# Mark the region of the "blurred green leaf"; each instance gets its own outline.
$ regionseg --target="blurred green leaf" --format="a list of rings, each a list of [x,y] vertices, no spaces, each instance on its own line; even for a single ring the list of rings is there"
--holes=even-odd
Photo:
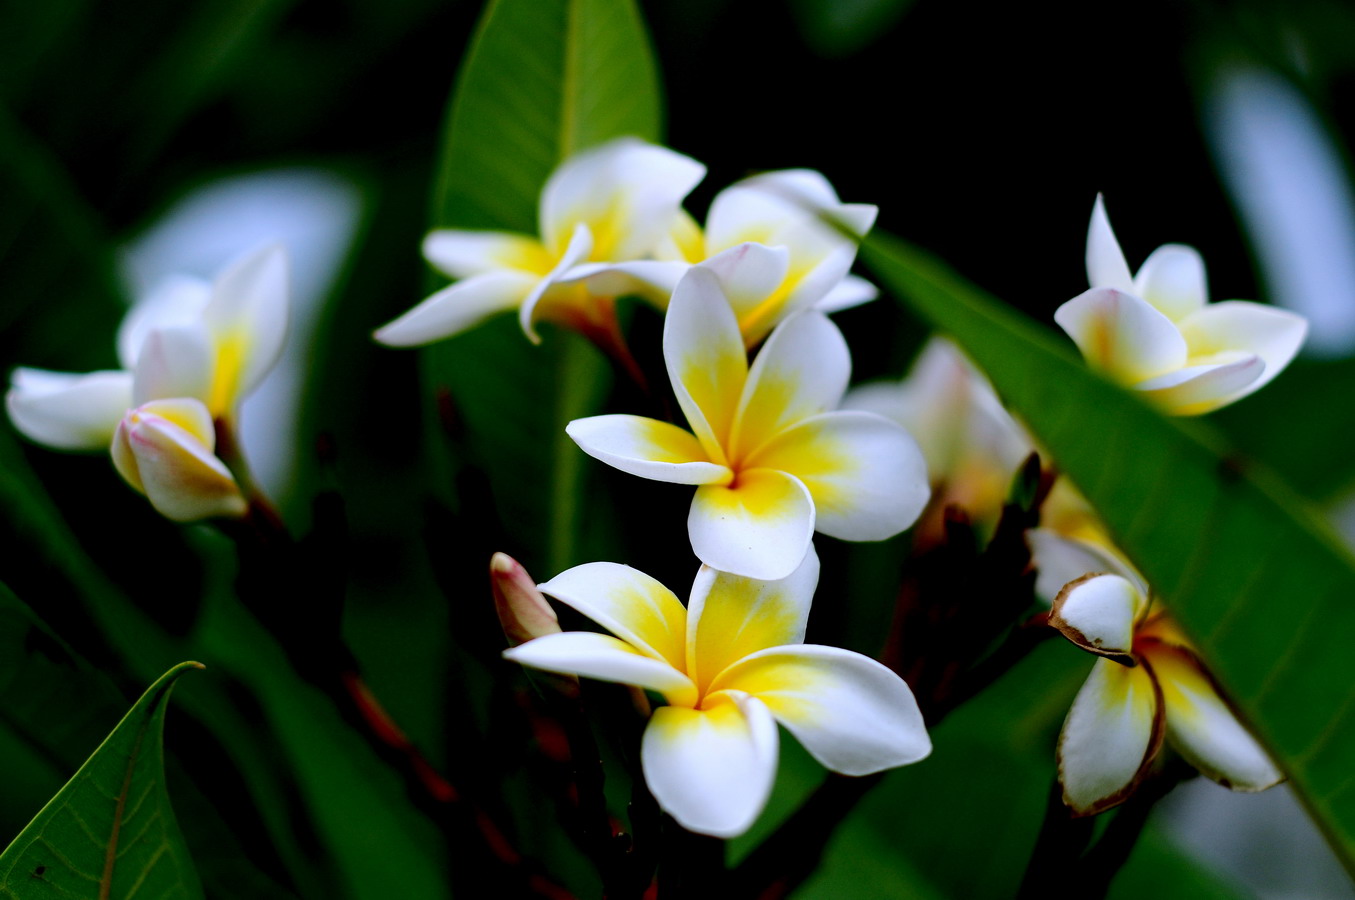
[[[913,0],[790,0],[790,7],[804,39],[814,51],[823,56],[833,58],[844,57],[856,52],[887,32],[912,5]]]
[[[1296,786],[1349,869],[1355,859],[1355,781],[1349,763],[1355,756],[1355,662],[1346,645],[1355,628],[1355,572],[1349,554],[1290,490],[1232,453],[1198,425],[1167,419],[1122,389],[1094,375],[1052,334],[965,282],[927,254],[892,237],[876,235],[863,245],[862,255],[887,288],[957,340],[988,375],[1002,395],[1102,515],[1118,545],[1136,562],[1198,645],[1216,675]]]
[[[147,896],[201,898],[203,893],[174,817],[165,783],[163,744],[164,717],[173,684],[184,671],[202,665],[190,662],[178,664],[152,685],[82,767],[0,856],[0,895],[16,898],[91,898],[128,897],[143,891]]]

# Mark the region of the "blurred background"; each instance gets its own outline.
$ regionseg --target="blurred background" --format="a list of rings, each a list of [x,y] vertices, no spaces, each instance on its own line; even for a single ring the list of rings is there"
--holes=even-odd
[[[524,727],[514,719],[482,571],[492,549],[511,551],[544,581],[529,497],[506,497],[492,476],[493,440],[456,432],[457,385],[440,423],[455,439],[449,476],[418,354],[379,349],[367,335],[438,285],[419,257],[450,89],[481,8],[471,0],[238,0],[3,3],[0,25],[0,363],[76,371],[115,367],[113,333],[128,303],[169,272],[209,276],[243,250],[282,239],[294,252],[295,327],[288,361],[244,411],[246,448],[298,535],[310,531],[316,491],[337,491],[348,505],[347,600],[297,615],[336,616],[370,683],[414,741],[441,767],[501,766],[519,781],[492,805],[532,809]],[[1353,524],[1355,341],[1355,205],[1348,148],[1355,137],[1355,7],[1333,0],[1054,5],[926,0],[643,1],[666,91],[669,144],[711,169],[687,205],[699,218],[718,189],[755,170],[806,166],[824,171],[846,201],[878,203],[881,226],[940,254],[968,278],[1041,321],[1086,287],[1082,253],[1092,201],[1101,191],[1132,268],[1164,242],[1192,243],[1207,261],[1211,299],[1259,299],[1295,307],[1315,322],[1306,356],[1268,390],[1209,420],[1242,450],[1272,467],[1318,506]],[[230,550],[214,533],[167,524],[110,474],[107,458],[61,455],[22,443],[5,425],[0,454],[8,475],[0,577],[41,619],[0,635],[0,651],[54,631],[65,648],[51,657],[72,690],[31,721],[0,719],[0,752],[10,785],[0,803],[0,834],[16,834],[177,648],[214,656],[200,684],[186,678],[168,739],[191,798],[175,804],[211,896],[426,896],[457,861],[401,786],[296,680],[266,634],[220,607],[231,580]],[[934,760],[893,776],[851,820],[803,896],[831,897],[866,878],[874,896],[1009,896],[1033,843],[1053,765],[1053,738],[1086,668],[1085,656],[1049,646],[940,728]],[[1112,895],[1355,897],[1299,806],[1282,791],[1251,798],[1193,783],[1165,802]],[[893,545],[850,549],[830,543],[824,557],[843,602],[815,613],[813,637],[875,654]],[[902,375],[924,332],[887,300],[837,316],[853,348],[858,380]],[[583,545],[614,548],[630,510],[686,500],[603,471],[591,476],[620,501]],[[744,852],[817,781],[818,769],[791,746],[771,813],[733,852]],[[682,544],[680,530],[649,546],[629,545],[627,561],[683,586],[695,565],[664,550]],[[589,873],[560,839],[526,830],[522,842],[588,895]],[[32,687],[10,672],[1,699]],[[448,488],[429,497],[430,471]]]

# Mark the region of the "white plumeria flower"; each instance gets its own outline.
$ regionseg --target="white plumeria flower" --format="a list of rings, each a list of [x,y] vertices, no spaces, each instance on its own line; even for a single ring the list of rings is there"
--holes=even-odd
[[[801,169],[769,172],[741,181],[721,191],[711,203],[704,232],[686,212],[680,214],[658,252],[659,259],[609,267],[585,266],[575,270],[575,276],[586,276],[593,288],[617,294],[632,293],[647,297],[662,308],[688,266],[742,251],[743,244],[756,243],[773,250],[770,262],[778,274],[762,292],[745,291],[730,297],[746,346],[752,347],[764,339],[777,324],[794,313],[810,309],[832,312],[875,299],[879,290],[861,278],[848,274],[857,252],[857,243],[843,234],[828,221],[832,220],[861,238],[871,229],[879,209],[871,204],[842,204],[829,181],[817,171]]]
[[[1195,651],[1164,612],[1150,609],[1149,597],[1141,584],[1116,574],[1089,574],[1066,585],[1054,603],[1049,619],[1071,642],[1101,657],[1073,702],[1059,739],[1058,762],[1065,803],[1078,815],[1091,815],[1124,801],[1151,768],[1164,740],[1204,775],[1237,791],[1260,791],[1282,781],[1283,774],[1238,719],[1218,691]]]
[[[1085,498],[1063,474],[1054,483],[1040,509],[1040,526],[1025,533],[1037,573],[1035,591],[1038,597],[1047,603],[1052,603],[1064,585],[1089,573],[1114,573],[1132,581],[1145,596],[1149,589],[1142,576],[1119,548],[1115,546],[1103,522]]]
[[[592,273],[604,272],[614,265],[650,257],[672,227],[683,199],[704,176],[706,167],[684,155],[632,138],[622,138],[573,156],[558,167],[544,186],[539,207],[540,237],[501,232],[446,229],[432,231],[423,242],[424,257],[436,268],[457,280],[374,333],[377,340],[393,347],[419,346],[468,330],[493,314],[517,309],[523,330],[534,343],[539,341],[534,322],[545,317],[589,334],[611,327],[611,295],[597,293],[570,271],[587,262],[601,263]]]
[[[1075,341],[1088,363],[1110,377],[1141,392],[1171,415],[1198,415],[1212,411],[1251,394],[1274,378],[1296,354],[1307,333],[1307,320],[1293,312],[1239,299],[1208,304],[1204,263],[1195,248],[1179,244],[1164,245],[1155,250],[1133,276],[1109,223],[1102,200],[1098,195],[1089,228],[1086,261],[1091,289],[1059,307],[1054,319]]]
[[[541,590],[589,617],[614,635],[572,632],[544,636],[504,652],[507,658],[539,669],[638,686],[661,694],[668,704],[655,710],[642,738],[641,762],[646,782],[660,806],[689,831],[726,838],[744,833],[756,819],[770,795],[778,760],[778,722],[824,766],[846,775],[863,775],[919,761],[929,754],[932,746],[909,686],[888,668],[862,655],[838,648],[802,643],[820,565],[812,552],[787,579],[770,582],[752,580],[701,567],[686,609],[672,592],[649,576],[620,564],[597,562],[570,569],[541,586]]]
[[[145,494],[157,511],[173,521],[188,522],[215,517],[239,517],[245,515],[247,504],[229,469],[214,454],[216,436],[213,419],[206,406],[197,399],[177,398],[149,402],[129,411],[119,424],[111,446],[113,464],[126,481],[139,492]]]
[[[882,540],[914,523],[929,498],[925,463],[915,441],[898,425],[870,412],[835,411],[850,378],[850,355],[842,335],[822,313],[806,312],[788,319],[774,331],[750,368],[729,298],[766,275],[769,249],[750,243],[741,259],[727,258],[693,267],[678,285],[666,317],[663,342],[666,365],[678,402],[694,434],[668,423],[632,415],[607,415],[572,421],[566,431],[585,452],[621,470],[650,479],[698,486],[687,523],[695,555],[711,567],[749,577],[771,580],[787,577],[805,559],[815,530],[846,540]]]

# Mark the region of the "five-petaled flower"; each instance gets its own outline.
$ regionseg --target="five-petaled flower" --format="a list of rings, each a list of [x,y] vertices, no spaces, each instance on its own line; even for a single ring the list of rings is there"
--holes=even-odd
[[[517,309],[522,329],[533,342],[539,340],[534,324],[542,318],[566,325],[597,339],[609,339],[615,326],[611,295],[597,293],[575,269],[588,261],[603,265],[587,270],[598,276],[615,265],[649,257],[667,236],[679,214],[682,199],[704,177],[705,167],[684,155],[631,138],[622,138],[573,156],[559,166],[544,185],[539,206],[540,238],[503,232],[439,229],[428,234],[423,245],[424,256],[432,265],[457,280],[374,333],[378,342],[397,347],[424,345],[459,333],[498,313]]]
[[[1274,378],[1296,354],[1307,332],[1307,321],[1295,313],[1248,301],[1232,300],[1208,305],[1204,264],[1195,248],[1178,244],[1164,245],[1155,250],[1132,276],[1098,195],[1089,228],[1086,262],[1091,289],[1060,306],[1054,320],[1072,337],[1088,363],[1114,379],[1141,392],[1172,415],[1199,415],[1219,408],[1251,394]]]
[[[686,609],[672,592],[651,577],[623,565],[601,562],[578,566],[541,585],[541,590],[588,616],[615,636],[578,631],[543,636],[504,652],[507,659],[545,670],[640,686],[661,694],[668,704],[656,709],[642,736],[641,762],[646,782],[661,807],[688,830],[721,837],[743,834],[761,812],[772,788],[778,760],[778,722],[827,768],[849,775],[863,775],[922,760],[932,749],[922,717],[908,685],[888,668],[864,656],[839,648],[801,643],[820,566],[812,552],[787,579],[771,582],[755,581],[703,567],[698,574]]]
[[[1146,587],[1136,577],[1092,573],[1067,584],[1056,599],[1049,619],[1071,642],[1101,657],[1075,699],[1059,739],[1058,762],[1065,803],[1078,815],[1091,815],[1125,801],[1152,766],[1164,740],[1204,775],[1235,790],[1259,791],[1277,784],[1284,776],[1237,718],[1219,692],[1195,651],[1164,611],[1152,608]]]
[[[811,310],[786,320],[773,332],[750,368],[739,327],[728,299],[764,274],[767,247],[746,243],[743,252],[693,267],[677,286],[666,317],[662,348],[672,385],[692,433],[665,422],[632,415],[607,415],[571,421],[566,431],[585,452],[621,470],[650,479],[698,486],[687,523],[695,555],[714,569],[771,581],[791,574],[806,556],[815,530],[845,540],[880,540],[898,533],[916,520],[929,496],[925,463],[915,442],[900,426],[870,412],[835,410],[850,380],[850,356],[842,335],[823,314]]]

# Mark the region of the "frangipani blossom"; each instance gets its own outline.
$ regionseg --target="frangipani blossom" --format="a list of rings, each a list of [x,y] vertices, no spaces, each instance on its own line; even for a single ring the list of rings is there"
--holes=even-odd
[[[1164,740],[1205,776],[1237,791],[1260,791],[1285,778],[1221,696],[1195,651],[1164,612],[1152,609],[1142,585],[1116,574],[1088,574],[1064,586],[1055,602],[1049,619],[1071,642],[1101,657],[1073,702],[1059,740],[1058,758],[1065,803],[1078,815],[1096,814],[1125,800],[1151,768]]]
[[[823,314],[811,311],[789,318],[774,331],[750,368],[729,297],[766,275],[771,249],[748,243],[744,253],[692,267],[678,285],[667,314],[663,342],[668,374],[692,433],[669,423],[631,415],[607,415],[572,421],[566,431],[585,452],[621,470],[650,479],[698,486],[687,522],[694,552],[703,562],[719,570],[768,581],[789,576],[807,555],[814,530],[846,540],[884,540],[914,523],[929,498],[925,463],[915,442],[900,426],[870,412],[835,411],[850,378],[850,355],[841,334]]]
[[[1307,332],[1307,320],[1293,312],[1237,299],[1208,305],[1204,264],[1195,248],[1179,244],[1164,245],[1155,250],[1133,276],[1109,223],[1102,199],[1098,196],[1089,228],[1086,261],[1091,289],[1059,307],[1054,319],[1074,340],[1089,364],[1110,377],[1145,394],[1165,411],[1174,415],[1199,415],[1219,408],[1251,394],[1274,378],[1296,354]]]
[[[701,567],[686,609],[672,592],[651,577],[623,565],[601,562],[578,566],[541,585],[541,590],[594,620],[612,635],[572,632],[543,636],[504,652],[508,659],[544,670],[639,686],[660,693],[668,703],[655,711],[642,737],[641,759],[645,780],[660,806],[688,830],[719,837],[735,837],[748,829],[763,809],[772,788],[778,760],[778,723],[788,729],[822,765],[846,775],[863,775],[919,761],[932,749],[919,709],[908,686],[888,668],[864,656],[838,648],[802,643],[810,604],[818,579],[818,560],[812,551],[789,577],[776,582],[757,581]]]
[[[1064,585],[1086,574],[1097,572],[1117,574],[1135,583],[1139,590],[1147,596],[1148,588],[1142,576],[1119,548],[1115,546],[1103,522],[1083,496],[1064,475],[1059,475],[1040,509],[1040,526],[1025,533],[1037,574],[1035,588],[1037,596],[1051,604]]]
[[[423,345],[457,334],[502,311],[517,310],[524,333],[536,343],[535,322],[544,317],[589,334],[612,329],[611,295],[597,292],[570,271],[587,262],[599,263],[592,273],[606,272],[615,265],[650,257],[672,228],[684,197],[704,177],[705,167],[684,155],[632,138],[621,138],[576,155],[560,164],[544,186],[539,207],[540,237],[501,232],[443,229],[430,232],[422,245],[426,260],[456,281],[376,332],[375,338],[386,345],[402,347]]]
[[[212,417],[205,405],[196,399],[179,398],[153,401],[129,411],[119,424],[110,449],[114,465],[126,481],[139,492],[145,494],[157,511],[173,521],[188,522],[215,517],[237,517],[245,515],[247,504],[229,469],[214,455],[215,429]]]

